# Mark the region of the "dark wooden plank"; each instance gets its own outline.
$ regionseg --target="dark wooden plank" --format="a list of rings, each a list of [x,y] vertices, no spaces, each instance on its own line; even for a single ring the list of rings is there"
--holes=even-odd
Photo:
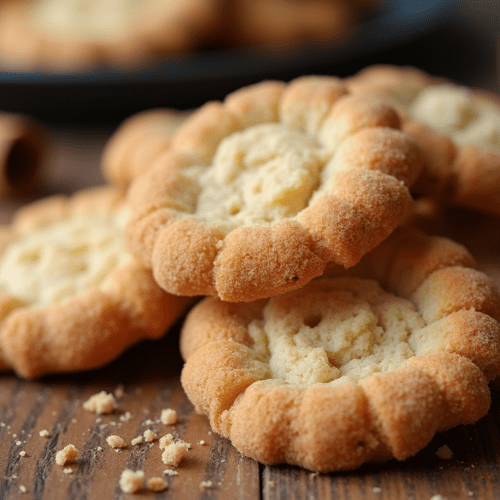
[[[107,367],[90,373],[49,378],[39,382],[22,381],[8,375],[3,376],[0,391],[0,414],[5,425],[0,428],[0,499],[23,498],[35,498],[40,500],[67,499],[129,498],[121,490],[118,483],[121,472],[127,468],[144,470],[146,477],[161,476],[169,482],[169,490],[156,494],[156,498],[193,499],[249,500],[259,497],[259,464],[240,455],[227,441],[212,433],[206,419],[194,412],[180,385],[179,375],[182,364],[177,348],[177,332],[174,328],[171,337],[155,342],[148,342],[127,353]],[[158,441],[128,447],[117,452],[106,443],[106,437],[113,433],[121,436],[128,443],[149,428],[159,437],[169,432],[193,445],[177,469],[179,476],[165,476],[161,474],[167,467],[162,461]],[[91,395],[102,390],[113,393],[117,388],[123,391],[118,408],[113,414],[100,416],[83,409],[82,404]],[[74,473],[65,474],[64,469],[55,464],[55,453],[71,442],[80,450],[79,459],[72,466]],[[179,422],[171,427],[161,424],[158,420],[163,407],[177,410]],[[211,481],[212,486],[206,490],[200,487],[201,481]],[[150,498],[152,493],[144,490],[135,496]],[[40,437],[39,432],[45,429],[49,431],[49,437]],[[27,453],[23,458],[18,453],[23,450]],[[130,412],[130,418],[125,420],[126,412]],[[20,491],[24,485],[26,493]]]

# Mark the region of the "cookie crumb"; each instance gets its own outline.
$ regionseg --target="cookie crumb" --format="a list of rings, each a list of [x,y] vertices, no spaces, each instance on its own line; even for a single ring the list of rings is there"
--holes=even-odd
[[[79,451],[73,444],[69,444],[64,448],[56,453],[56,459],[55,457],[56,464],[60,466],[64,466],[67,462],[74,461],[78,457]]]
[[[69,467],[68,468],[64,468],[63,471],[66,474],[72,474],[74,472],[73,468]]]
[[[437,495],[433,495],[430,499],[431,500],[446,500],[445,497],[444,497],[440,494],[435,494]]]
[[[25,457],[26,455],[26,451],[23,450],[23,452],[22,450],[19,454],[21,457]]]
[[[154,477],[149,479],[148,478],[147,485],[148,489],[152,491],[158,492],[166,490],[168,488],[168,484],[163,478],[159,477]]]
[[[170,443],[165,447],[161,457],[163,462],[167,465],[174,466],[178,465],[185,455],[189,448],[189,444],[185,442],[180,440],[180,441]]]
[[[15,446],[21,446],[22,444],[23,443],[19,440],[17,440],[15,444],[17,445]]]
[[[447,460],[451,459],[453,457],[453,453],[451,449],[446,445],[443,445],[437,449],[436,454],[439,458]]]
[[[154,433],[150,430],[148,429],[144,431],[143,435],[146,442],[152,442],[156,437]]]
[[[373,487],[373,493],[381,493],[382,491],[383,490],[379,487]]]
[[[197,443],[201,446],[207,445],[205,444],[207,443],[203,440],[201,440]]]
[[[165,469],[163,472],[163,474],[171,476],[174,476],[179,475],[179,472],[175,470],[171,469]]]
[[[159,441],[159,445],[160,449],[164,449],[173,442],[173,435],[170,433],[161,437]]]
[[[88,411],[97,413],[98,414],[107,414],[111,413],[115,410],[116,406],[116,401],[113,395],[104,391],[98,393],[91,396],[88,400],[83,403],[83,408]]]
[[[119,417],[119,418],[121,422],[126,422],[130,420],[131,418],[131,413],[128,411],[127,410],[124,414]]]
[[[173,425],[177,423],[178,421],[177,412],[174,410],[170,408],[166,409],[163,409],[161,412],[160,421],[165,425]]]
[[[145,474],[143,470],[134,471],[130,469],[125,469],[122,473],[119,480],[119,485],[123,492],[128,493],[134,493],[138,491],[142,488],[143,483]]]
[[[133,438],[131,442],[132,445],[134,446],[140,444],[144,442],[144,440],[143,436],[138,436],[134,438]]]
[[[107,444],[113,448],[123,448],[127,447],[127,445],[123,438],[117,435],[111,435],[106,438]]]
[[[40,431],[39,434],[40,437],[50,437],[50,435],[48,431],[49,430],[44,429]]]
[[[23,493],[27,493],[27,489],[24,485],[20,485],[19,488],[20,492]]]
[[[199,487],[200,485],[200,489],[205,490],[211,488],[212,488],[213,484],[212,481],[208,480],[210,481],[201,481]]]

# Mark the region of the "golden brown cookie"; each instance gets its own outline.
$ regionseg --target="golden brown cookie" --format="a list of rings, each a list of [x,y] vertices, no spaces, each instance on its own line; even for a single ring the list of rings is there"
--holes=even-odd
[[[166,108],[161,108],[139,112],[126,119],[116,130],[105,145],[101,161],[101,167],[104,177],[110,182],[123,187],[128,186],[134,178],[146,171],[151,165],[156,157],[169,147],[173,134],[188,116],[188,113]]]
[[[399,109],[404,118],[402,128],[418,142],[425,157],[425,166],[420,177],[414,185],[414,192],[438,196],[443,201],[496,215],[500,214],[500,117],[500,99],[498,95],[462,86],[443,78],[431,76],[416,68],[391,66],[371,66],[346,80],[346,85],[354,92],[372,92],[386,98]]]
[[[132,183],[128,197],[134,213],[126,229],[128,249],[146,265],[152,267],[155,279],[168,292],[183,295],[217,295],[226,301],[249,301],[298,288],[322,273],[327,264],[353,265],[366,253],[388,236],[405,215],[411,201],[408,189],[420,172],[422,160],[416,143],[399,129],[399,116],[388,104],[368,94],[350,94],[337,77],[308,76],[289,82],[267,81],[237,90],[221,102],[210,102],[195,111],[173,137],[171,146],[155,165]]]
[[[0,3],[0,65],[5,68],[23,71],[45,70],[66,72],[87,70],[104,64],[114,68],[138,68],[150,64],[160,56],[180,54],[199,48],[212,34],[218,25],[219,9],[218,0],[186,0],[180,1],[144,0],[139,2],[128,0],[102,0],[98,2],[73,0],[8,0]]]
[[[427,445],[435,433],[457,425],[476,421],[487,412],[491,400],[487,382],[500,374],[499,293],[488,277],[472,268],[473,259],[463,247],[447,239],[427,236],[415,229],[399,229],[351,270],[344,270],[344,276],[323,276],[296,290],[264,300],[242,304],[224,302],[217,298],[206,298],[190,311],[181,331],[181,352],[186,361],[181,376],[182,385],[197,411],[208,416],[212,429],[230,440],[240,452],[265,464],[289,463],[322,472],[353,469],[364,463],[408,458]]]
[[[338,42],[344,39],[355,30],[357,24],[367,12],[375,8],[378,2],[369,0],[364,2],[333,0],[224,0],[225,28],[221,33],[224,44],[231,46],[250,46],[259,48],[263,50],[289,49],[311,45],[318,45]]]
[[[12,224],[0,231],[0,369],[13,369],[19,376],[31,378],[50,373],[89,370],[103,365],[115,358],[131,345],[145,338],[159,339],[188,307],[192,299],[173,296],[163,291],[154,281],[151,272],[135,261],[126,250],[123,235],[123,227],[128,216],[127,209],[120,191],[108,186],[80,191],[71,197],[53,196],[26,206],[18,211]]]

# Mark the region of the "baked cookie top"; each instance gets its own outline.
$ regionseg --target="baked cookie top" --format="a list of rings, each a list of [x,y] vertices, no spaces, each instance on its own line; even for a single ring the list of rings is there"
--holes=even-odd
[[[371,92],[386,98],[399,109],[403,117],[403,129],[418,141],[426,158],[426,164],[421,176],[414,187],[417,192],[442,195],[448,202],[500,215],[500,199],[498,195],[500,184],[500,101],[497,95],[463,86],[442,78],[429,75],[416,68],[377,65],[366,68],[346,81],[346,85],[354,92]]]
[[[169,292],[184,295],[217,295],[226,301],[249,301],[278,294],[301,286],[322,273],[327,264],[352,265],[390,234],[404,216],[411,202],[408,188],[419,174],[422,162],[418,148],[410,137],[399,130],[400,120],[395,110],[376,97],[366,94],[351,95],[337,77],[308,76],[287,83],[269,80],[231,93],[223,102],[210,102],[193,113],[173,137],[170,149],[147,172],[132,183],[128,197],[134,213],[126,229],[127,244],[130,251],[146,265],[152,267],[156,281]]]
[[[159,108],[144,111],[134,114],[122,122],[106,143],[101,160],[101,168],[104,178],[109,182],[126,188],[132,180],[147,170],[154,161],[154,159],[170,146],[172,136],[187,117],[189,113],[167,108]]]
[[[425,446],[437,432],[459,424],[473,422],[485,414],[489,406],[488,381],[500,374],[500,353],[499,294],[492,280],[473,268],[473,259],[464,247],[444,238],[428,237],[418,230],[404,228],[394,233],[355,268],[341,271],[343,276],[323,276],[310,282],[302,288],[271,298],[243,304],[228,303],[212,297],[204,299],[188,315],[181,332],[181,352],[186,361],[181,377],[183,387],[198,412],[207,415],[214,430],[229,439],[243,453],[266,464],[289,463],[320,471],[352,469],[366,462],[408,458]]]
[[[138,68],[154,61],[161,55],[182,53],[199,48],[217,28],[219,9],[218,0],[167,0],[102,0],[98,2],[85,0],[7,0],[0,3],[0,62],[2,66],[19,71],[49,70],[54,71],[79,71],[104,65],[116,68]]]
[[[125,246],[123,230],[128,214],[121,192],[108,186],[80,191],[71,197],[53,196],[26,206],[18,211],[11,226],[4,227],[0,235],[0,368],[13,369],[21,376],[34,377],[49,373],[90,369],[104,364],[116,357],[127,347],[144,338],[158,338],[183,312],[190,302],[184,298],[171,296],[158,287],[149,271],[132,259]]]

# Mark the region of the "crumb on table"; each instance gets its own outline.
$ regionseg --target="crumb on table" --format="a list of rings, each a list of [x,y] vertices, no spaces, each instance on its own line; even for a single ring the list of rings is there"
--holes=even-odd
[[[165,425],[172,425],[176,424],[178,420],[177,413],[176,411],[170,408],[166,409],[163,409],[161,412],[160,421]]]
[[[111,435],[106,438],[107,444],[113,448],[123,448],[127,447],[127,445],[124,439],[117,435]]]
[[[153,477],[147,480],[147,487],[149,490],[158,492],[166,490],[168,488],[168,484],[163,478],[159,477]]]
[[[116,406],[116,401],[113,395],[104,391],[98,393],[91,396],[88,400],[83,403],[83,408],[88,411],[97,413],[98,414],[106,414],[111,413],[115,410]]]
[[[79,451],[73,444],[69,444],[61,450],[57,452],[55,460],[57,465],[63,466],[67,463],[75,460],[79,456]]]
[[[174,442],[172,442],[165,447],[162,456],[162,461],[167,465],[173,466],[177,466],[181,461],[184,457],[186,453],[189,449],[189,444],[181,440]]]
[[[145,474],[143,470],[134,471],[130,469],[123,470],[119,480],[119,485],[123,492],[128,493],[135,493],[141,489],[144,481]]]

